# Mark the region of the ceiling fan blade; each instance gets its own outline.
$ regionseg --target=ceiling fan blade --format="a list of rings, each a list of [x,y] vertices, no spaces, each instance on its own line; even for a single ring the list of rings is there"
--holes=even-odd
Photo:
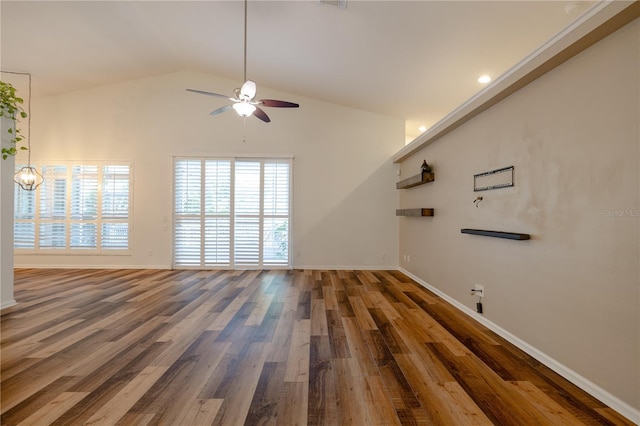
[[[249,99],[247,100],[251,100],[255,97],[257,89],[256,87],[256,83],[250,80],[246,80],[248,81],[245,81],[240,90],[240,97],[243,98],[245,97]]]
[[[271,121],[267,114],[261,109],[257,107],[253,114],[255,116],[259,119],[267,123]]]
[[[231,100],[233,100],[233,98],[228,97],[228,96],[211,92],[209,92],[193,89],[185,89],[188,91],[192,92],[206,95],[211,96],[219,97]]]
[[[211,112],[210,115],[217,115],[224,112],[229,110],[232,109],[232,105],[227,105],[222,107],[221,107]]]
[[[267,99],[263,99],[259,101],[262,106],[269,107],[291,108],[298,108],[300,104],[290,102],[277,100]]]

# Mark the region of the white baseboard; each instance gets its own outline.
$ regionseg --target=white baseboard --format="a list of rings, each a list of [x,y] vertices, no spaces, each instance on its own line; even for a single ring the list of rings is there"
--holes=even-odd
[[[398,266],[346,266],[342,265],[338,266],[334,265],[293,265],[292,269],[305,270],[323,270],[330,271],[361,270],[384,271],[393,271],[398,270]]]
[[[147,265],[149,264],[141,265],[95,265],[81,264],[73,265],[75,264],[63,265],[37,264],[20,265],[22,264],[14,264],[14,269],[103,269],[107,270],[124,269],[171,269],[171,265]]]
[[[569,368],[491,321],[426,282],[402,268],[397,269],[418,283],[434,293],[461,311],[471,317],[508,341],[580,388],[616,411],[631,421],[640,424],[640,410],[636,409],[613,395],[607,391]]]
[[[15,264],[13,268],[20,269],[105,269],[109,270],[118,269],[172,269],[170,265],[91,265],[83,264],[73,265],[75,264],[63,265],[33,264],[24,265]],[[398,266],[358,266],[314,265],[295,265],[290,268],[284,267],[262,267],[254,269],[297,269],[320,270],[382,270],[398,270]],[[253,269],[240,267],[237,269]],[[189,269],[199,269],[197,268],[186,268]],[[184,268],[175,268],[179,270]],[[230,269],[228,268],[219,268],[222,269]]]
[[[0,310],[7,308],[11,306],[13,306],[17,304],[16,300],[8,300],[10,301],[6,301],[1,304],[0,305]]]

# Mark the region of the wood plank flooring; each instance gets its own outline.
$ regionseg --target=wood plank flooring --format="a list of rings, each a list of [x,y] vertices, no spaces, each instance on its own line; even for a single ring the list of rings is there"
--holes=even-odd
[[[17,269],[15,284],[17,305],[1,312],[1,425],[17,425],[471,425],[624,425],[630,422],[397,271],[331,271],[309,270],[279,271],[65,270]]]

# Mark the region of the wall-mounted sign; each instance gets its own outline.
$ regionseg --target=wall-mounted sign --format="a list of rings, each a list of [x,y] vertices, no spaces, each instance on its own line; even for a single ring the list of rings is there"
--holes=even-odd
[[[482,191],[514,186],[514,166],[511,166],[491,171],[474,175],[474,192]]]

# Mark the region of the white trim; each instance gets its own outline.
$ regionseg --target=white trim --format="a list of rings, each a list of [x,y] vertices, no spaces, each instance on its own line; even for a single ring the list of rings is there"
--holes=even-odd
[[[312,270],[335,271],[364,270],[383,271],[394,271],[399,270],[397,266],[357,266],[335,265],[294,265],[291,269],[302,270]]]
[[[249,153],[245,154],[219,154],[213,155],[209,152],[201,155],[194,154],[184,155],[173,155],[172,158],[183,159],[204,159],[202,158],[211,159],[238,159],[236,158],[245,159],[294,159],[296,155],[292,154],[254,154]]]
[[[577,20],[568,26],[522,60],[508,70],[490,84],[460,105],[419,136],[399,150],[392,158],[394,163],[399,163],[447,133],[473,114],[483,110],[494,99],[501,95],[518,82],[524,81],[542,65],[546,63],[565,49],[629,6],[632,2],[609,0],[600,0],[590,10]]]
[[[46,248],[38,249],[14,249],[14,254],[17,256],[25,256],[29,257],[38,256],[79,256],[102,257],[116,256],[125,257],[131,257],[133,253],[131,248],[127,249],[101,249],[106,251],[104,252],[97,252],[96,249],[86,248],[88,249],[80,248],[66,249]]]
[[[151,270],[154,269],[169,270],[173,269],[170,264],[156,265],[151,265],[147,264],[141,265],[115,265],[111,264],[107,265],[93,264],[70,264],[60,265],[40,264],[14,265],[14,269],[96,269],[115,270],[122,269],[126,270],[131,269],[147,269]],[[184,269],[183,267],[178,269]]]
[[[419,278],[403,268],[398,268],[398,270],[437,295],[461,311],[491,330],[551,369],[566,379],[619,413],[636,424],[640,423],[640,411],[631,406],[576,372],[501,327],[488,319],[429,284]]]
[[[343,266],[345,265],[335,266],[309,265],[303,266],[295,265],[291,266],[285,265],[263,265],[259,266],[253,265],[249,266],[245,265],[235,269],[229,266],[223,266],[215,268],[203,270],[253,270],[257,269],[270,270],[310,270],[345,271],[352,270],[395,271],[399,270],[397,266]],[[15,265],[15,269],[103,269],[107,270],[128,269],[137,269],[198,270],[202,271],[201,267],[172,267],[171,264],[153,265],[111,265],[113,264],[105,265],[93,264],[95,265],[79,264],[51,265],[46,264],[30,264],[26,265]]]
[[[2,303],[0,306],[0,310],[2,310],[9,307],[17,305],[17,304],[16,300],[12,300],[14,299],[7,301]]]

